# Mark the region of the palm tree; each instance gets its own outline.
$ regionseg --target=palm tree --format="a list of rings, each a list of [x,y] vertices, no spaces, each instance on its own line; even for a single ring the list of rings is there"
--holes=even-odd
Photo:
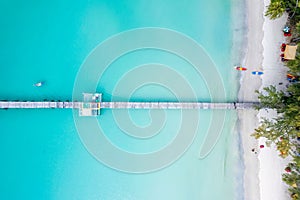
[[[265,16],[267,16],[271,19],[275,19],[281,17],[286,10],[286,3],[282,0],[271,0],[271,2],[269,6],[267,8],[267,12],[266,10]]]

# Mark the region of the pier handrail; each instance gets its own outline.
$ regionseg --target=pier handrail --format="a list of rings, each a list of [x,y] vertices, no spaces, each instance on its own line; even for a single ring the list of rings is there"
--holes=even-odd
[[[251,109],[258,105],[258,102],[236,102],[222,103],[200,102],[100,102],[100,108],[113,109]],[[7,109],[11,108],[16,109],[25,109],[29,108],[36,109],[41,108],[39,109],[46,108],[58,108],[63,109],[67,108],[72,109],[80,109],[85,102],[60,101],[0,101],[0,109]],[[91,105],[96,104],[92,102]]]

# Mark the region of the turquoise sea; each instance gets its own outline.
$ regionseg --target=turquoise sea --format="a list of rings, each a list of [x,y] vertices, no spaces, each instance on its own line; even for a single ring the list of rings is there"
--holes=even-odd
[[[229,102],[237,101],[239,77],[232,68],[242,57],[242,43],[244,35],[244,26],[243,3],[237,0],[143,1],[113,1],[109,0],[73,1],[9,1],[5,0],[0,2],[0,100],[72,100],[75,96],[75,82],[81,79],[80,88],[86,92],[102,92],[104,101],[206,101]],[[236,126],[237,116],[236,111],[217,111],[203,110],[199,111],[161,110],[112,110],[104,109],[98,118],[78,118],[78,114],[69,110],[0,110],[0,155],[2,159],[0,171],[0,199],[152,199],[221,199],[243,199],[243,162],[241,158],[242,151]],[[130,44],[144,40],[136,35],[134,31],[148,28],[171,31],[185,36],[199,45],[214,65],[216,74],[210,73],[211,65],[203,60],[201,74],[183,57],[173,52],[152,48],[133,49],[113,60],[100,77],[95,77],[104,62],[100,56],[95,67],[82,75],[82,70],[92,54],[111,38],[133,31]],[[117,155],[101,146],[96,147],[103,151],[105,158],[114,158],[120,162],[115,165],[99,159],[86,143],[86,135],[94,130],[91,124],[96,121],[100,127],[102,136],[121,151],[136,155],[147,155],[165,149],[174,142],[183,122],[188,123],[183,133],[189,135],[195,132],[189,144],[172,162],[143,171],[131,171],[118,166],[142,166],[144,162],[131,162],[121,155]],[[210,135],[214,134],[212,149],[207,155],[200,157],[201,149]],[[104,52],[110,54],[123,47],[127,41],[120,40],[117,46],[108,46]],[[178,44],[171,37],[153,39],[154,42],[161,41],[171,45]],[[40,88],[33,87],[34,82],[45,80],[45,85]],[[214,132],[213,126],[222,126],[220,134]],[[166,159],[175,155],[175,151],[168,151]],[[222,83],[222,87],[214,87],[218,82]],[[190,93],[187,88],[193,88]]]

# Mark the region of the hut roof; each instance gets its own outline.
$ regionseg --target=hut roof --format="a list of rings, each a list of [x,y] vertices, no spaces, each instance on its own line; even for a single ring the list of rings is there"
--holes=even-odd
[[[284,53],[284,58],[288,60],[294,60],[296,55],[297,45],[294,46],[290,45],[286,45],[286,47]]]

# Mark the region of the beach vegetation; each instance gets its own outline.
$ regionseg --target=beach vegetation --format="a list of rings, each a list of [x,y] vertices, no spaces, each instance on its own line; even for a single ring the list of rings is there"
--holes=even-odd
[[[287,168],[291,170],[288,170],[288,172],[283,174],[283,180],[289,187],[289,189],[288,189],[291,195],[291,199],[295,200],[299,200],[300,196],[300,192],[299,188],[300,184],[300,157],[296,155],[294,155],[294,158],[292,162],[288,164]]]
[[[282,176],[283,181],[290,187],[288,189],[291,195],[291,199],[300,199],[300,82],[290,84],[285,92],[277,90],[274,86],[267,87],[261,92],[257,91],[260,102],[258,109],[275,109],[277,112],[277,117],[272,119],[262,119],[259,127],[255,129],[253,136],[257,139],[262,137],[266,139],[266,145],[268,146],[275,145],[278,151],[279,156],[283,158],[293,158],[286,168],[286,172]]]
[[[285,92],[279,91],[278,92],[274,86],[269,86],[271,87],[264,88],[264,91],[262,92],[257,91],[259,90],[254,91],[258,94],[258,98],[261,104],[257,105],[257,109],[264,108],[277,109],[279,112],[283,110],[285,105],[284,106],[285,102],[284,93]]]
[[[300,48],[298,48],[297,51],[296,58],[295,60],[291,60],[287,62],[287,66],[289,69],[290,73],[294,74],[295,75],[299,75],[300,69]],[[299,34],[300,32],[300,25],[299,27]]]
[[[280,156],[284,158],[290,155],[293,155],[293,153],[297,147],[297,140],[300,135],[300,84],[292,84],[288,89],[286,93],[282,91],[278,91],[274,86],[267,87],[261,92],[255,91],[259,93],[258,97],[260,101],[259,109],[265,108],[268,109],[275,109],[278,114],[277,118],[271,119],[263,119],[260,126],[255,129],[254,137],[258,139],[258,138],[263,137],[267,139],[266,142],[267,145],[275,144],[280,154]]]
[[[267,12],[266,10],[265,16],[267,16],[271,19],[275,19],[280,17],[285,13],[286,9],[286,4],[284,0],[271,0],[271,2],[269,6],[267,8]]]
[[[271,0],[270,4],[271,5],[267,6],[267,10],[265,14],[265,16],[267,16],[271,19],[275,19],[280,17],[285,13],[288,15],[290,23],[295,25],[300,19],[300,4],[299,0]]]
[[[300,200],[300,82],[299,78],[300,74],[300,48],[298,48],[296,54],[295,60],[287,60],[285,63],[288,68],[288,73],[296,78],[293,82],[291,80],[284,91],[277,90],[275,86],[270,86],[260,91],[256,91],[260,103],[257,107],[257,109],[273,109],[277,111],[277,117],[270,119],[262,119],[259,127],[256,128],[253,136],[258,139],[262,137],[266,139],[266,146],[274,145],[277,148],[279,156],[291,160],[289,164],[285,167],[285,172],[282,176],[282,180],[287,184],[291,199],[296,200]],[[292,28],[292,36],[288,38],[291,42],[300,46],[300,0],[271,0],[271,2],[267,9],[266,15],[271,19],[275,19],[281,16],[286,12],[288,19],[287,25]]]
[[[256,91],[261,104],[256,108],[261,109],[273,109],[277,111],[277,117],[272,119],[262,119],[259,127],[255,129],[253,136],[257,139],[262,137],[266,139],[266,145],[268,146],[275,145],[278,151],[279,156],[283,158],[292,158],[292,161],[288,164],[286,172],[282,177],[283,181],[289,186],[289,191],[291,195],[291,199],[300,199],[300,85],[299,81],[294,83],[290,83],[286,91],[278,91],[275,86],[270,86],[264,89],[260,92]],[[296,70],[295,73],[300,73],[300,70]]]

